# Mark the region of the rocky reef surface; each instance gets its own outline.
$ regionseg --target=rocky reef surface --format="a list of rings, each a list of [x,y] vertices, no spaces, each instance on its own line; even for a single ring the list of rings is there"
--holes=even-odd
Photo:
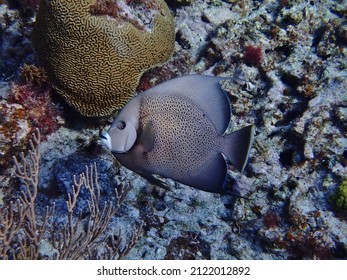
[[[306,1],[302,0],[228,1],[184,1],[172,0],[167,2],[174,16],[176,33],[175,52],[170,61],[164,65],[148,71],[144,74],[138,87],[138,93],[169,78],[190,73],[240,77],[236,82],[223,82],[223,88],[230,97],[232,108],[231,131],[252,123],[256,126],[255,139],[247,168],[242,175],[230,166],[228,182],[237,196],[222,195],[207,193],[167,180],[172,191],[163,191],[117,163],[112,155],[98,140],[99,130],[111,122],[112,118],[86,118],[71,110],[55,95],[48,82],[38,83],[40,77],[22,74],[23,64],[36,64],[29,38],[35,16],[35,1],[17,1],[10,5],[0,0],[1,55],[0,91],[1,121],[0,125],[1,173],[0,203],[3,207],[15,198],[20,185],[13,171],[12,156],[26,150],[28,139],[38,123],[37,119],[55,126],[42,135],[37,213],[42,215],[42,208],[55,202],[56,216],[62,219],[65,200],[74,175],[83,172],[86,165],[97,164],[102,201],[112,201],[113,189],[121,185],[131,186],[120,208],[111,219],[106,233],[118,234],[124,244],[133,238],[133,229],[140,224],[142,229],[136,241],[123,257],[127,259],[347,259],[347,58],[347,40],[346,1]],[[33,99],[34,93],[49,92],[51,97],[43,96],[47,102],[41,103],[40,108],[49,107],[50,115],[37,109],[32,117],[26,117],[27,99]],[[52,249],[48,234],[41,241],[41,256],[48,258]],[[89,211],[82,193],[78,212]]]

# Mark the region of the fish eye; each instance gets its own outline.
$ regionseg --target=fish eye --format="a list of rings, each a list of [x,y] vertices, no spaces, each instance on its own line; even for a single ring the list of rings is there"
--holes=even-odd
[[[126,125],[127,124],[123,121],[119,121],[117,124],[117,128],[121,130],[125,129]]]

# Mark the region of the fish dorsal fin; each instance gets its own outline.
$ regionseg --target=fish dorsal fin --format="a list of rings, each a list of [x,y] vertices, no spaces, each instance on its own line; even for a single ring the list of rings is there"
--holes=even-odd
[[[142,151],[145,152],[149,152],[153,150],[154,146],[154,130],[152,122],[149,121],[144,127],[140,136],[138,140],[138,144],[142,147]]]
[[[194,105],[204,112],[205,115],[211,122],[215,126],[216,130],[219,135],[223,134],[228,126],[230,121],[231,109],[229,100],[226,94],[221,88],[219,82],[224,79],[233,79],[231,78],[225,78],[203,75],[186,75],[166,81],[152,88],[147,92],[154,92],[158,94],[167,94],[179,97],[180,96],[190,99]]]

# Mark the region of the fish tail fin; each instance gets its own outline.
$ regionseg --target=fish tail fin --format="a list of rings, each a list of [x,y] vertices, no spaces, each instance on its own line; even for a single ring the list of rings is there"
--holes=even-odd
[[[230,134],[224,136],[224,143],[222,153],[226,156],[233,166],[241,172],[243,172],[248,160],[253,140],[254,126],[250,125],[234,132]]]

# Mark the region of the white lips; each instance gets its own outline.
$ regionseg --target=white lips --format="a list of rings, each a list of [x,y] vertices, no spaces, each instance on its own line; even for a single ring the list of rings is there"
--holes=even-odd
[[[102,137],[102,142],[108,149],[112,150],[111,142],[111,138],[107,132],[105,131],[102,132],[103,139]]]

